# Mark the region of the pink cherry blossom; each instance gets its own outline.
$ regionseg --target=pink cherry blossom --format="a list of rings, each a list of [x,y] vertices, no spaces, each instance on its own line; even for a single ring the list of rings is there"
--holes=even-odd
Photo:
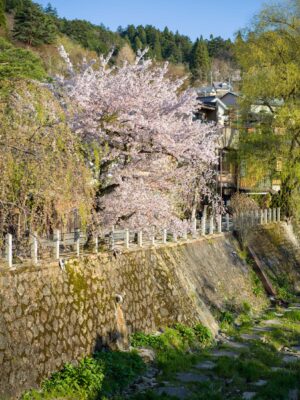
[[[84,60],[79,69],[73,66],[66,51],[61,46],[60,53],[66,62],[68,70],[68,77],[57,77],[54,87],[67,109],[69,122],[74,132],[87,144],[95,143],[103,149],[99,175],[96,177],[100,184],[97,201],[98,219],[104,230],[116,225],[133,229],[160,229],[164,227],[180,233],[188,228],[186,219],[191,217],[193,209],[199,208],[204,198],[219,212],[222,206],[219,198],[214,191],[215,183],[215,166],[217,162],[216,144],[220,134],[218,127],[211,124],[205,124],[195,118],[194,112],[199,104],[196,93],[193,89],[182,90],[183,79],[171,80],[167,78],[168,64],[156,65],[150,60],[144,60],[145,52],[140,52],[133,65],[126,63],[120,67],[109,68],[109,63],[112,53],[96,62],[88,63]]]

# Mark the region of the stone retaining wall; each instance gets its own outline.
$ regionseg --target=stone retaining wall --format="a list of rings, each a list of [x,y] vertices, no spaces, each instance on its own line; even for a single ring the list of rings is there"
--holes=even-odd
[[[122,308],[128,331],[154,331],[178,321],[189,325],[201,321],[215,333],[219,329],[209,309],[223,308],[227,303],[235,303],[240,306],[246,300],[258,309],[265,304],[265,298],[258,298],[253,294],[249,267],[239,258],[235,240],[229,234],[215,237],[211,239],[200,239],[189,242],[125,252],[121,254],[106,254],[86,256],[78,260],[70,260],[63,271],[56,263],[38,267],[20,267],[15,270],[0,270],[0,396],[15,397],[25,389],[34,387],[44,378],[62,367],[65,362],[71,362],[90,354],[107,343],[114,343],[120,334],[120,327],[116,317],[116,295],[120,295],[124,300]]]

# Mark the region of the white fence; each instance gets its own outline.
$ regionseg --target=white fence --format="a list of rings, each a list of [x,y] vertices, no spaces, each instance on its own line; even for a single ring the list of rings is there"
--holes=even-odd
[[[70,257],[79,256],[85,252],[90,253],[99,253],[99,243],[113,251],[123,248],[127,249],[135,247],[139,248],[172,242],[174,243],[194,239],[200,236],[212,235],[241,229],[241,225],[247,224],[251,226],[280,222],[281,218],[281,213],[280,208],[257,210],[236,214],[232,216],[228,214],[222,215],[208,215],[205,207],[201,220],[192,220],[190,228],[180,235],[171,232],[164,228],[151,234],[147,231],[131,231],[127,229],[123,230],[113,228],[110,234],[103,236],[95,236],[91,244],[85,249],[87,242],[86,234],[78,230],[70,233],[63,233],[58,230],[54,232],[53,237],[49,239],[39,238],[36,232],[31,235],[31,257],[30,261],[36,265],[40,262],[40,257],[47,249],[51,253],[50,258],[57,260]],[[6,241],[4,261],[10,268],[19,261],[15,258],[14,237],[9,233],[6,237]]]

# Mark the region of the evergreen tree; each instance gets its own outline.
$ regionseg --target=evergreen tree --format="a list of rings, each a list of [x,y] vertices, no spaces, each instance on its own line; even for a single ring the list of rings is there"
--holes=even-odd
[[[14,11],[21,7],[23,3],[23,0],[5,0],[4,2],[5,6],[5,10],[6,12],[10,12],[14,10]]]
[[[140,26],[137,26],[136,31],[138,36],[144,47],[146,47],[147,43],[147,38],[145,30],[143,26],[142,25],[138,25]]]
[[[14,38],[32,46],[35,46],[43,44],[49,44],[54,42],[56,37],[57,29],[53,22],[52,18],[44,13],[41,7],[37,4],[33,3],[29,0],[24,0],[22,7],[18,10],[15,16],[15,24],[13,34],[14,34]]]
[[[134,50],[137,51],[138,51],[138,50],[143,48],[143,45],[141,41],[137,35],[134,40]]]
[[[153,51],[153,54],[156,60],[162,60],[162,52],[161,47],[159,34],[157,32],[154,34],[153,41],[152,43],[151,43]]]
[[[55,18],[58,18],[58,13],[56,8],[51,5],[51,3],[48,3],[44,10],[44,11],[46,14],[51,16]]]
[[[192,77],[194,82],[198,81],[203,82],[207,80],[208,75],[210,68],[210,60],[206,44],[201,35],[200,39],[197,39],[192,49],[190,59],[190,69],[192,73]]]

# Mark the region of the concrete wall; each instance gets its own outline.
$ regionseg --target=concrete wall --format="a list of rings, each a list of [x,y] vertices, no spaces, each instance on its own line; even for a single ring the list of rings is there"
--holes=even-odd
[[[52,372],[62,367],[64,363],[80,359],[106,343],[114,343],[120,332],[120,322],[116,317],[116,294],[121,294],[124,298],[122,308],[128,331],[154,331],[178,321],[188,324],[193,324],[199,321],[210,327],[213,332],[217,332],[218,327],[210,310],[216,308],[222,309],[228,303],[234,303],[238,306],[247,301],[259,310],[265,303],[265,298],[256,298],[252,291],[249,267],[239,257],[235,240],[229,234],[209,239],[199,239],[191,242],[125,252],[116,256],[107,254],[87,256],[78,260],[69,261],[66,266],[66,270],[62,271],[56,263],[38,267],[20,267],[14,270],[0,270],[0,396],[16,396],[24,390],[35,386]]]

